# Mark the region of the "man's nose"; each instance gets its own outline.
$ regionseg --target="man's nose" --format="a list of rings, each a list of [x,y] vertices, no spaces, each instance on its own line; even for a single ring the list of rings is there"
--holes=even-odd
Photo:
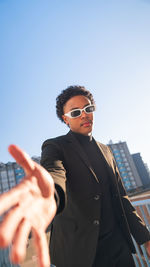
[[[81,114],[81,118],[85,118],[87,115],[87,113],[83,110]]]

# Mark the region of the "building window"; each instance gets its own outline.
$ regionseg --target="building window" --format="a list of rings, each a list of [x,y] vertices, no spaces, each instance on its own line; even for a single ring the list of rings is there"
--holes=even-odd
[[[4,169],[2,172],[1,170],[1,179],[7,178],[7,173]]]

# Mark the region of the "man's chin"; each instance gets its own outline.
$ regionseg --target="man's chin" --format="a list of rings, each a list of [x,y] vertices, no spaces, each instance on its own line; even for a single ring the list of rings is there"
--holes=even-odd
[[[80,133],[84,135],[87,136],[91,135],[92,131],[92,129],[83,129],[85,130]]]

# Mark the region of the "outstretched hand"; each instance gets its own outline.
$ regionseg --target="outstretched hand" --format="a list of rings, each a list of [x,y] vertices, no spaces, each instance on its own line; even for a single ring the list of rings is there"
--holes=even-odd
[[[26,248],[28,237],[31,230],[32,232],[37,252],[40,267],[46,267],[50,266],[50,262],[47,241],[45,231],[50,222],[52,221],[56,213],[56,203],[54,197],[54,185],[53,180],[47,171],[41,166],[36,163],[23,151],[18,147],[14,145],[9,145],[9,151],[10,153],[18,163],[26,172],[26,177],[22,180],[20,184],[15,187],[8,192],[1,195],[0,198],[0,215],[6,212],[6,213],[0,226],[0,248],[8,247],[7,246],[12,243],[12,247],[11,256],[12,262],[17,263],[21,262],[25,258],[26,252]]]

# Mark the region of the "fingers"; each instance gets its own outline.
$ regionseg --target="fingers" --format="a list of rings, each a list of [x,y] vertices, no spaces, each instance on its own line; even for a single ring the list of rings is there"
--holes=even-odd
[[[46,235],[46,233],[45,232],[41,232],[41,233],[34,230],[33,229],[34,241],[37,252],[39,264],[40,267],[49,267],[50,265],[50,260],[48,246]]]
[[[26,153],[17,146],[15,145],[10,145],[8,149],[10,153],[18,163],[19,166],[20,164],[27,174],[35,176],[37,179],[38,184],[40,188],[41,192],[44,197],[49,197],[51,193],[52,195],[54,192],[54,183],[52,178],[48,172],[41,166],[33,161]]]
[[[0,196],[0,214],[2,214],[12,207],[13,206],[17,204],[18,203],[19,195],[20,197],[20,192],[19,192],[14,189],[10,190],[10,191],[5,193]]]
[[[0,227],[0,241],[1,247],[7,247],[12,241],[18,226],[20,223],[23,217],[23,211],[21,211],[17,206],[13,208],[4,216],[4,219],[1,224]]]
[[[48,197],[52,194],[54,194],[54,183],[52,178],[48,172],[41,166],[39,164],[35,164],[34,175],[34,176],[38,178],[37,181],[42,193],[43,197]]]
[[[9,191],[5,193],[3,193],[0,197],[0,214],[2,214],[8,210],[9,209],[18,204],[22,198],[22,194],[23,195],[29,191],[31,187],[31,183],[27,179],[23,179],[21,183],[16,186]],[[33,185],[32,186],[33,188]]]
[[[31,226],[29,222],[27,220],[23,219],[20,224],[15,234],[15,238],[13,239],[13,243],[11,253],[11,259],[13,263],[18,263],[23,261],[26,255],[26,251],[28,238],[31,228]]]
[[[19,146],[14,145],[10,145],[8,148],[8,149],[10,153],[17,162],[20,166],[21,165],[27,174],[30,174],[34,169],[35,168],[33,160],[29,157],[29,155],[18,147]]]

